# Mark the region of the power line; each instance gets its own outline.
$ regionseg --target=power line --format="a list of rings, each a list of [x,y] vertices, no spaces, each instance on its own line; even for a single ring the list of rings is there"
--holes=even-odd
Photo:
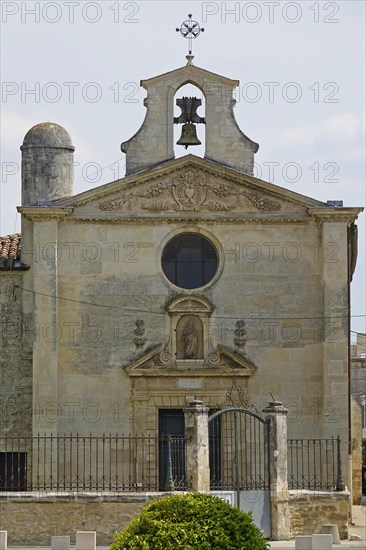
[[[137,313],[147,313],[159,315],[166,315],[166,311],[155,311],[151,309],[138,308],[133,308],[113,305],[101,304],[54,295],[39,292],[16,285],[15,287],[32,294],[75,303],[110,309],[114,309]],[[315,320],[348,318],[348,314],[343,315],[333,316],[303,317],[252,317],[244,316],[244,318],[250,320]],[[215,318],[229,319],[238,318],[241,316],[225,316],[215,315]],[[366,317],[365,313],[358,315],[351,315],[352,318],[357,318]],[[353,332],[357,334],[355,331],[350,331]]]

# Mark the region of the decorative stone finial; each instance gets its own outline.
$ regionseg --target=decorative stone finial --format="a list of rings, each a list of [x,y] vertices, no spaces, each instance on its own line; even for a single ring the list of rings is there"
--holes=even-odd
[[[193,62],[194,56],[192,55],[187,55],[186,57],[187,61],[187,65],[186,63],[187,67],[189,65],[193,65],[192,60]]]
[[[246,343],[246,339],[245,322],[242,320],[238,320],[236,323],[236,327],[234,331],[235,336],[234,341],[235,346],[240,349],[244,347]]]
[[[135,336],[134,340],[133,340],[137,348],[139,348],[143,347],[146,341],[146,338],[144,338],[145,330],[144,325],[144,321],[142,320],[138,320],[135,322],[136,328],[134,331]]]

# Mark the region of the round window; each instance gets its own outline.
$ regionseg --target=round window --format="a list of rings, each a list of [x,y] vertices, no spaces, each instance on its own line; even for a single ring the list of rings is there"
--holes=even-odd
[[[198,234],[192,233],[183,233],[171,239],[166,245],[162,254],[162,268],[165,275],[170,282],[179,287],[185,289],[193,289],[202,287],[211,281],[217,272],[218,266],[218,257],[217,250],[208,239]]]

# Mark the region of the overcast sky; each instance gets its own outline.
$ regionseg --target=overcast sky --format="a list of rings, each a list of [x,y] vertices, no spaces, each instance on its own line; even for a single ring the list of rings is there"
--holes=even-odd
[[[20,202],[20,146],[27,131],[34,125],[48,120],[62,125],[68,130],[76,148],[74,194],[124,176],[124,157],[119,145],[137,131],[146,115],[142,101],[147,93],[139,87],[139,81],[185,65],[188,42],[175,31],[190,12],[206,31],[193,43],[194,65],[241,81],[236,96],[235,115],[242,130],[261,146],[256,156],[256,176],[284,187],[320,200],[343,200],[345,206],[363,206],[365,202],[365,152],[364,129],[365,87],[365,7],[364,1],[312,2],[199,2],[111,1],[94,2],[80,1],[1,1],[1,73],[2,85],[1,120],[1,236],[20,230],[20,215],[15,211]],[[359,260],[352,288],[353,316],[365,314],[365,214],[359,217]],[[364,317],[353,317],[352,330],[366,331]]]

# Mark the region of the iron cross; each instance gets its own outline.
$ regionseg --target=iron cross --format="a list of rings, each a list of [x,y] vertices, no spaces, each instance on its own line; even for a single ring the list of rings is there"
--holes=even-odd
[[[202,29],[197,21],[192,20],[192,14],[188,14],[188,20],[183,21],[180,28],[176,28],[176,31],[181,33],[181,35],[189,40],[189,55],[193,54],[192,53],[192,40],[197,38],[201,32],[205,32],[203,27]]]

